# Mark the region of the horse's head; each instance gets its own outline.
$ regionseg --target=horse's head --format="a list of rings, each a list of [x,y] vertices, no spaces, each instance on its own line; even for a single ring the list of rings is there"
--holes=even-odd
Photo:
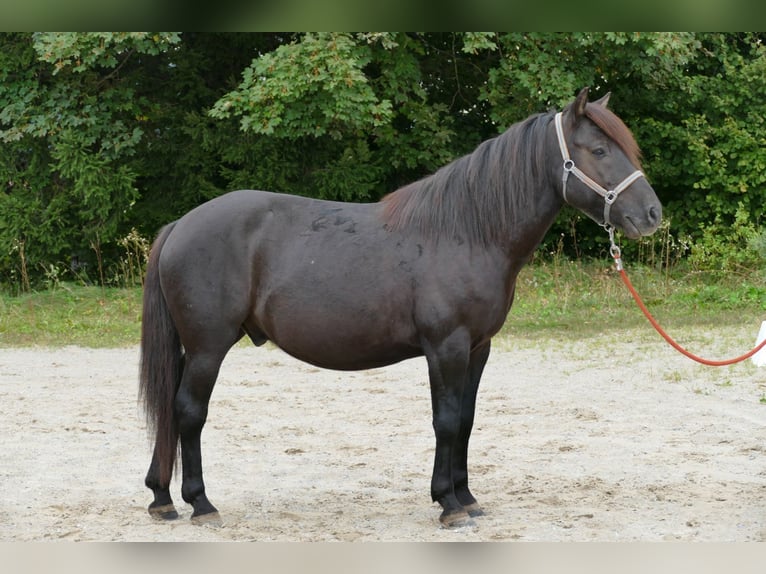
[[[573,102],[555,117],[562,168],[562,193],[565,201],[604,226],[618,228],[628,237],[633,239],[653,233],[661,221],[662,207],[654,191],[640,170],[640,152],[632,134],[621,120],[607,108],[609,94],[592,103],[588,103],[588,88],[584,88]]]

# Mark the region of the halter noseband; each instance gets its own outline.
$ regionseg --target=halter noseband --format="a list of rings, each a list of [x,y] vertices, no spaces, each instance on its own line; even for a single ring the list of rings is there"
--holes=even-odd
[[[563,191],[563,198],[567,202],[566,193],[568,177],[571,171],[580,181],[604,198],[605,203],[604,210],[604,221],[601,225],[608,229],[612,227],[609,218],[611,206],[616,200],[620,193],[628,187],[636,180],[641,177],[645,177],[642,171],[637,170],[628,176],[612,190],[607,190],[590,178],[579,169],[570,157],[564,136],[562,125],[562,112],[555,114],[555,125],[560,149],[563,159],[563,173],[562,177]]]

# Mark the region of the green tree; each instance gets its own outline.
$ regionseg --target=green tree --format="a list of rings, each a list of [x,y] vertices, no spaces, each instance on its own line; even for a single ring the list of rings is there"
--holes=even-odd
[[[632,129],[644,151],[644,169],[663,202],[675,234],[687,234],[702,244],[715,236],[716,245],[704,253],[721,254],[728,229],[739,226],[733,237],[751,237],[761,226],[766,189],[764,164],[766,69],[763,34],[641,33],[257,33],[76,33],[0,34],[0,246],[0,283],[24,284],[44,275],[51,265],[68,266],[87,260],[93,281],[97,265],[108,282],[120,256],[119,240],[135,228],[145,237],[153,236],[159,227],[206,200],[233,189],[254,188],[351,201],[374,201],[405,183],[424,176],[529,115],[565,105],[583,85],[590,86],[594,97],[612,91],[611,105]],[[599,254],[605,245],[600,230],[573,210],[564,210],[549,239],[556,242],[564,232],[569,254]]]
[[[699,232],[704,225],[717,220],[722,223],[733,224],[739,211],[747,212],[749,221],[758,222],[766,202],[766,102],[762,96],[766,91],[766,47],[762,44],[766,36],[759,34],[699,34],[700,51],[674,91],[664,94],[650,114],[648,109],[640,121],[640,135],[646,142],[648,161],[661,184],[669,211],[684,216],[676,222],[680,229],[689,233]]]
[[[22,266],[38,269],[53,261],[79,257],[78,253],[92,248],[99,257],[102,243],[112,238],[138,196],[134,183],[136,174],[124,160],[134,154],[143,133],[140,124],[150,102],[136,96],[134,80],[123,73],[126,63],[143,55],[155,55],[179,42],[178,34],[125,33],[5,34],[0,37],[0,138],[5,152],[0,160],[0,179],[10,191],[0,195],[0,244],[24,246]],[[6,263],[13,254],[5,254]]]
[[[244,134],[272,137],[266,146],[294,150],[293,155],[304,159],[299,169],[287,169],[298,177],[284,183],[287,191],[349,201],[375,200],[409,178],[422,175],[455,157],[450,145],[454,133],[448,107],[431,96],[422,64],[427,48],[421,37],[404,34],[345,34],[323,33],[302,35],[255,59],[244,71],[240,85],[222,97],[209,112],[216,119],[236,118]]]

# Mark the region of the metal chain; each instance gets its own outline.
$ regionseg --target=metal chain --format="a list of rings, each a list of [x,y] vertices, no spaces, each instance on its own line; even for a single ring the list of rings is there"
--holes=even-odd
[[[610,245],[610,253],[615,261],[616,269],[619,272],[623,270],[620,247],[616,244],[615,239],[615,228],[609,224],[605,224],[604,227],[609,235]]]

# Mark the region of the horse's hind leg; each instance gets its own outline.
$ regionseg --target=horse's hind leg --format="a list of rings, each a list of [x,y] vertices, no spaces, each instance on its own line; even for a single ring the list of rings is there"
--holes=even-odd
[[[222,362],[230,346],[226,345],[224,350],[197,352],[187,350],[183,375],[175,400],[175,413],[181,444],[182,468],[182,498],[193,507],[192,521],[197,522],[218,522],[220,519],[216,508],[211,504],[206,495],[203,477],[201,454],[201,433],[207,417],[209,400]]]
[[[169,483],[164,485],[160,484],[158,457],[155,446],[155,451],[145,481],[146,486],[152,490],[154,494],[154,500],[150,505],[148,510],[150,515],[154,518],[161,520],[171,520],[179,518],[172,500],[169,489]]]

